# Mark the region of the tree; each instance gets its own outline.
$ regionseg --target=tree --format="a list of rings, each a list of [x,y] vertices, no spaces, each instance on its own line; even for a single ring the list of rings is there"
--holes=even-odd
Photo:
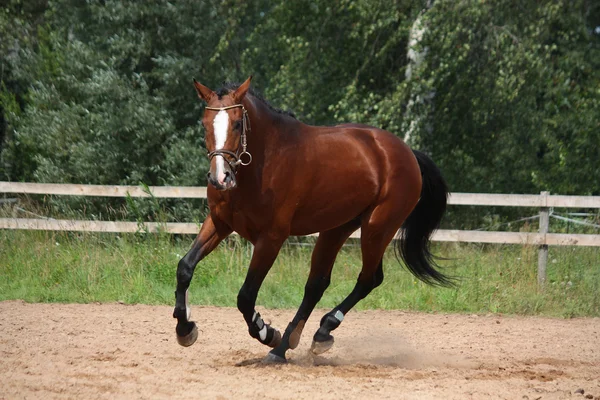
[[[600,194],[600,170],[594,166],[600,161],[600,131],[595,111],[599,104],[600,61],[599,36],[593,33],[593,19],[598,20],[598,5],[587,1],[516,2],[507,0],[485,1],[445,1],[439,0],[425,16],[428,29],[422,43],[429,49],[426,60],[415,73],[418,77],[408,82],[407,93],[413,96],[435,92],[434,100],[414,108],[407,119],[422,121],[413,139],[415,145],[430,149],[449,179],[453,190],[527,193],[545,190],[563,194]],[[429,130],[424,121],[433,125]]]
[[[600,36],[595,29],[600,23],[600,6],[591,0],[526,2],[511,0],[425,0],[255,1],[231,0],[211,2],[151,0],[146,2],[109,0],[94,2],[58,0],[52,2],[13,0],[0,13],[1,52],[2,84],[0,91],[3,179],[63,182],[203,185],[208,164],[198,120],[203,108],[190,83],[193,76],[215,89],[224,80],[239,81],[254,73],[254,83],[273,104],[293,110],[305,122],[315,124],[358,122],[374,125],[408,138],[411,145],[431,153],[455,191],[528,193],[543,190],[567,194],[599,194],[600,132],[597,115],[600,104]],[[406,54],[426,54],[420,63],[411,63]],[[421,38],[409,44],[411,32],[421,31]]]
[[[45,12],[48,7],[47,0],[9,0],[0,10],[0,66],[0,155],[7,145],[12,147],[10,151],[14,158],[4,159],[0,158],[0,178],[4,178],[7,174],[22,175],[22,168],[27,168],[19,162],[19,149],[15,147],[15,142],[12,128],[9,121],[13,115],[19,115],[26,102],[27,84],[21,71],[28,65],[21,66],[20,61],[23,54],[31,54],[37,50],[38,36],[44,35]]]

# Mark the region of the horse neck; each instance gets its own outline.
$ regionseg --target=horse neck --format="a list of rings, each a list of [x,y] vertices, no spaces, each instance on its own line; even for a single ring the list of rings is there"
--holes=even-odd
[[[282,115],[275,112],[260,100],[250,95],[243,100],[243,106],[247,109],[250,122],[250,131],[247,136],[248,150],[252,155],[257,165],[262,165],[264,160],[264,154],[273,148],[277,148],[282,137],[283,132],[280,128],[282,120]]]
[[[252,161],[249,165],[240,167],[238,185],[244,195],[245,202],[251,201],[253,196],[248,197],[246,191],[252,193],[256,193],[258,188],[263,188],[263,180],[269,174],[273,172],[264,169],[269,157],[277,154],[277,150],[281,148],[282,141],[286,140],[285,135],[290,121],[285,120],[285,117],[269,108],[264,102],[248,94],[242,102],[247,111],[250,122],[250,132],[247,133],[247,150],[252,156]],[[285,123],[286,125],[285,129],[281,126]]]

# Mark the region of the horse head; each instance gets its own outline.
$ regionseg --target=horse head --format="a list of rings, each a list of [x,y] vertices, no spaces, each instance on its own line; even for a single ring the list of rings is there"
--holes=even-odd
[[[243,99],[248,91],[252,77],[251,76],[237,88],[227,93],[217,93],[195,80],[194,85],[199,97],[207,103],[202,123],[205,129],[205,140],[210,162],[210,167],[207,177],[209,183],[219,190],[230,190],[237,186],[235,175],[238,165],[248,165],[252,160],[252,156],[246,150],[246,135],[250,129],[249,119],[246,110],[242,104]]]

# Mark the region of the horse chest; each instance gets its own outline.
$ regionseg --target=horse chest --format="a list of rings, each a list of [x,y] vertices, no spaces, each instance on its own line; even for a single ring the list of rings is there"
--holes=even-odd
[[[268,226],[268,221],[272,220],[269,212],[270,208],[260,207],[249,203],[242,204],[230,202],[223,202],[211,208],[211,214],[218,219],[226,224],[241,236],[250,241],[254,241],[258,234]]]

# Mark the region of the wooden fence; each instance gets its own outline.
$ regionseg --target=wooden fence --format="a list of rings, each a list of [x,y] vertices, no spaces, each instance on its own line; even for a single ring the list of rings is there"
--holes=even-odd
[[[545,283],[548,245],[591,246],[600,246],[600,235],[580,234],[561,234],[549,233],[549,210],[555,207],[559,208],[600,209],[600,196],[573,196],[551,195],[547,192],[543,192],[539,195],[451,193],[448,204],[457,205],[528,207],[539,208],[540,229],[538,233],[459,230],[437,230],[433,236],[433,241],[515,244],[536,245],[540,247],[538,263],[538,280],[540,284]],[[149,192],[140,186],[121,186],[0,182],[0,193],[8,193],[110,197],[148,197],[153,196],[157,198],[207,198],[206,187],[149,187]],[[197,234],[200,225],[192,223],[149,223],[72,220],[59,220],[48,218],[0,218],[0,229],[17,229],[97,232],[137,232],[144,229],[150,232],[162,231],[176,234]],[[360,229],[350,237],[360,238]]]

